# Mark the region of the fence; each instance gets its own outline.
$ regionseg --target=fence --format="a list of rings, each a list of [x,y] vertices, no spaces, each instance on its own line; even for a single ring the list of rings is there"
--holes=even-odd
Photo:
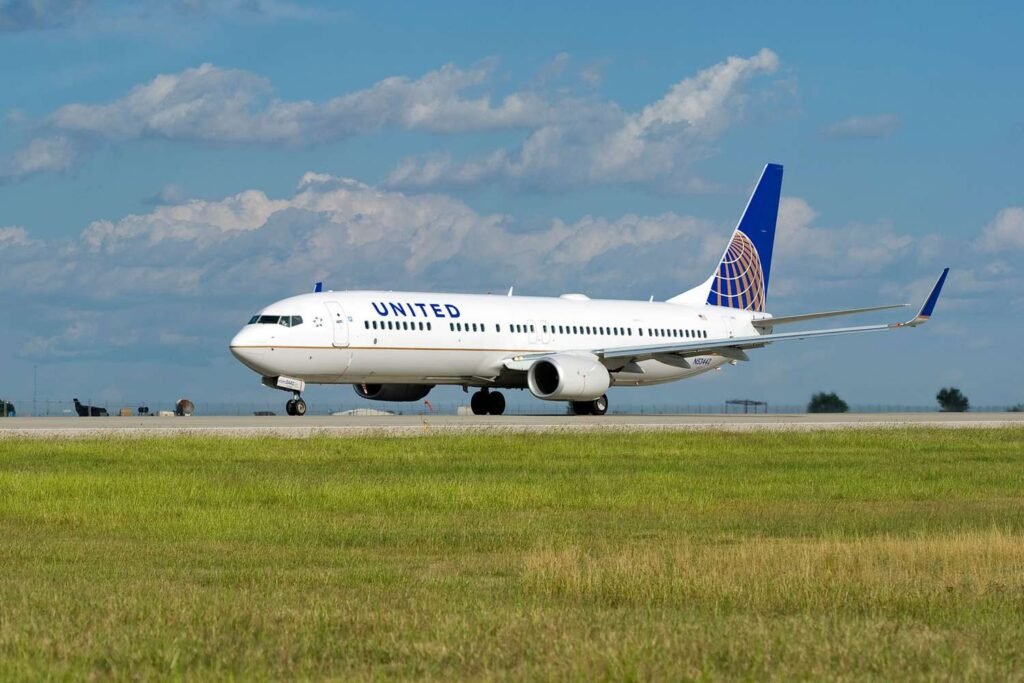
[[[307,399],[309,415],[327,415],[350,410],[368,411],[373,410],[406,415],[457,414],[460,409],[468,410],[469,396],[463,401],[420,401],[403,403],[370,401],[361,399],[335,401]],[[723,403],[687,404],[666,402],[652,403],[613,403],[609,412],[616,414],[646,415],[707,414],[737,414],[737,408]],[[194,415],[221,416],[238,416],[262,413],[285,414],[283,400],[275,395],[272,400],[253,402],[212,402],[194,401]],[[77,414],[72,400],[37,399],[34,403],[31,399],[6,398],[20,416],[73,416]],[[81,404],[105,408],[111,416],[116,416],[122,408],[127,407],[136,415],[140,406],[148,407],[151,416],[160,411],[174,411],[176,400],[144,401],[108,401],[81,397]],[[567,403],[530,400],[509,400],[504,413],[514,415],[563,415],[569,413]],[[850,413],[889,413],[938,412],[937,404],[923,405],[855,404],[850,406]],[[806,412],[806,404],[769,404],[759,409],[758,414],[789,414]],[[971,412],[1003,412],[1022,409],[1022,405],[1012,406],[1002,405],[972,406]]]

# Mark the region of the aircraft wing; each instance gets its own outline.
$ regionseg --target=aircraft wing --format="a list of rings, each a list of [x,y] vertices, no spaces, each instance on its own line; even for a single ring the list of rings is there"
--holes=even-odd
[[[810,313],[785,316],[779,316],[755,320],[753,322],[754,327],[758,329],[771,328],[778,325],[795,323],[830,317],[844,316],[906,307],[910,304],[888,305]]]
[[[634,361],[652,358],[687,368],[685,357],[714,353],[735,360],[748,360],[745,349],[758,348],[776,342],[897,329],[921,325],[930,318],[949,270],[945,268],[918,314],[913,318],[905,322],[793,332],[754,335],[739,337],[697,340],[677,343],[597,349],[592,352],[601,360],[615,360]]]

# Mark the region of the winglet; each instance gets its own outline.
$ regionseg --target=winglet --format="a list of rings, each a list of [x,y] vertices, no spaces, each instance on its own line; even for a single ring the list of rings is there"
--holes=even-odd
[[[905,323],[899,324],[902,326],[918,326],[928,321],[932,314],[949,271],[947,266],[943,271],[918,314],[911,320]]]
[[[314,289],[314,293],[318,293],[323,291],[323,283],[319,281],[315,283]]]

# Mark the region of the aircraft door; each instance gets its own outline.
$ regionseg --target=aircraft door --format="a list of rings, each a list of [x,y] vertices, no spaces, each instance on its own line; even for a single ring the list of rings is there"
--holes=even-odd
[[[349,337],[348,322],[340,303],[336,301],[326,301],[325,305],[328,311],[328,316],[333,328],[333,345],[336,347],[347,347],[349,344]]]

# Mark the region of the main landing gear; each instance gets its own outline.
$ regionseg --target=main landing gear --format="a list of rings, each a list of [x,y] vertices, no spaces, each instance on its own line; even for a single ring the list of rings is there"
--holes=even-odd
[[[597,399],[590,401],[576,401],[570,402],[574,415],[606,415],[609,406],[607,395],[603,395]]]
[[[307,407],[305,402],[299,393],[295,391],[294,398],[286,402],[286,413],[290,416],[302,416],[306,414]]]
[[[483,415],[487,414],[496,415],[503,415],[506,405],[505,397],[499,392],[493,392],[486,388],[483,388],[473,394],[471,398],[470,406],[474,415]]]

